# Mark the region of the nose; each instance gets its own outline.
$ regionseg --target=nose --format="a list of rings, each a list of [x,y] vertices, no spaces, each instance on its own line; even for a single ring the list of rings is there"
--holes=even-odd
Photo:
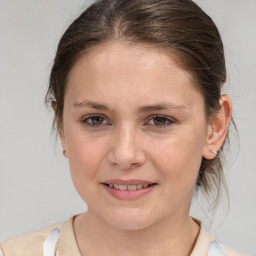
[[[140,132],[136,128],[128,124],[124,124],[117,128],[112,136],[111,140],[111,149],[108,155],[108,161],[113,165],[121,169],[126,170],[141,166],[145,163],[146,158],[144,150],[142,148],[142,142],[140,136]]]

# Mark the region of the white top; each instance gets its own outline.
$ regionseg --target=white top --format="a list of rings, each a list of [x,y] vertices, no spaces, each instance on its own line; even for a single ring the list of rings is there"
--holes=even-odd
[[[0,249],[0,256],[33,256],[37,255],[50,256],[81,256],[76,241],[73,228],[73,224],[74,216],[68,221],[61,223],[56,224],[38,231],[33,232],[23,235],[12,238],[0,244],[0,248],[3,250]],[[195,246],[190,256],[246,256],[239,253],[228,247],[218,244],[208,232],[207,233],[200,221],[194,219],[200,226],[200,232],[197,239]]]

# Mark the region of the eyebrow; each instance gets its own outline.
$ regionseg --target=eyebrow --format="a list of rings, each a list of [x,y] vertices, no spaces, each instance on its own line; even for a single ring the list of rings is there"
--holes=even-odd
[[[161,104],[149,105],[142,106],[138,108],[137,107],[137,112],[140,113],[156,111],[165,110],[169,110],[176,109],[180,110],[184,109],[184,110],[188,108],[187,106],[181,105],[177,105],[169,103],[159,103]],[[90,101],[84,101],[82,102],[73,104],[74,107],[84,107],[91,108],[97,110],[102,110],[112,112],[114,111],[111,109],[106,105]]]
[[[74,103],[73,106],[76,107],[85,107],[94,109],[99,110],[109,111],[112,112],[112,110],[111,110],[105,105],[90,101],[85,101],[78,103]]]

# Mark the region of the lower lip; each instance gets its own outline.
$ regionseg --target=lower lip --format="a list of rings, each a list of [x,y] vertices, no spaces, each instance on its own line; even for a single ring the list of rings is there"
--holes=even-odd
[[[104,184],[102,184],[107,191],[113,196],[118,199],[125,200],[134,200],[141,197],[145,195],[151,191],[153,190],[156,185],[156,184],[150,186],[146,188],[142,188],[137,190],[121,190],[110,187],[108,185]]]

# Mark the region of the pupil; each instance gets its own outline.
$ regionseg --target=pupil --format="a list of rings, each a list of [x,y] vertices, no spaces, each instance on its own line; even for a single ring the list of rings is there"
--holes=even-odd
[[[92,119],[92,123],[97,125],[102,123],[103,119],[102,117],[93,117]]]
[[[154,119],[154,123],[157,125],[164,125],[166,120],[164,120],[166,119],[161,117],[157,117],[155,118]]]

